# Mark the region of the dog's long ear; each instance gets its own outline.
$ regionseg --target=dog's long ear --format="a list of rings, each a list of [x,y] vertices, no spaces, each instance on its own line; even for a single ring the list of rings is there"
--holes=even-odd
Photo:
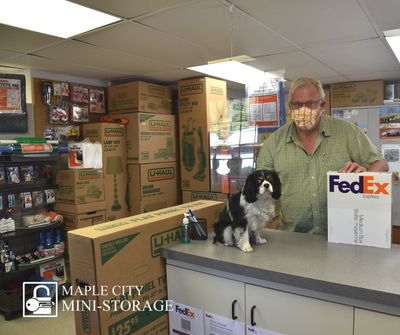
[[[281,184],[280,179],[277,173],[275,172],[271,172],[271,173],[273,177],[273,188],[272,197],[275,199],[279,199],[281,195]]]
[[[247,177],[247,178],[242,192],[245,197],[245,198],[248,203],[252,203],[256,201],[258,192],[255,179],[256,178],[255,174],[258,172],[254,172]]]

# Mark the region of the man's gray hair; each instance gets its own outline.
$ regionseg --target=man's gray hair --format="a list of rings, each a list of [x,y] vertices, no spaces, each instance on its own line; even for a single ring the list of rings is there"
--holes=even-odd
[[[325,95],[321,82],[317,79],[302,77],[295,79],[292,83],[289,92],[289,102],[291,102],[291,100],[293,93],[297,88],[305,86],[309,86],[311,85],[315,87],[316,87],[320,94],[322,100],[324,100],[325,96]]]

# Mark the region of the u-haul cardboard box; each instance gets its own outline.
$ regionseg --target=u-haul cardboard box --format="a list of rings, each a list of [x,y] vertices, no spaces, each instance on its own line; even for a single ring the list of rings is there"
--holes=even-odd
[[[126,138],[127,160],[128,164],[139,164],[176,161],[177,150],[176,137],[176,117],[173,115],[167,115],[144,113],[134,113],[130,114],[119,114],[113,115],[113,117],[126,118],[130,121],[126,128]]]
[[[87,204],[82,204],[78,205],[66,203],[58,202],[57,200],[55,207],[55,211],[63,216],[63,221],[67,230],[81,228],[105,222],[106,210],[106,202],[104,201]]]
[[[391,182],[392,178],[390,173],[373,173],[369,172],[361,173],[347,173],[327,172],[328,179],[328,242],[332,242],[388,248],[391,248],[391,218],[392,196]]]
[[[213,130],[213,126],[218,127],[225,122],[227,115],[227,91],[226,82],[221,80],[206,77],[192,79],[182,80],[178,82],[179,96],[179,118],[180,150],[181,172],[181,186],[182,190],[210,191],[210,143],[208,133]]]
[[[135,165],[128,165],[128,182],[129,190],[130,212],[131,215],[152,211],[176,205],[178,204],[177,191],[177,162],[170,162],[168,163],[147,164]]]
[[[106,206],[106,220],[109,221],[125,217],[129,215],[126,201],[127,187],[126,151],[126,131],[125,126],[109,123],[92,123],[83,125],[83,134],[84,138],[88,138],[93,142],[97,141],[102,144],[103,154],[104,188]]]
[[[165,86],[139,81],[110,86],[108,89],[108,108],[110,113],[119,112],[117,113],[141,112],[145,112],[163,114],[172,114],[172,93],[170,88]]]
[[[206,218],[210,226],[215,222],[223,206],[222,202],[209,201],[203,200],[155,211],[68,232],[69,250],[73,292],[77,282],[82,289],[89,288],[87,292],[71,297],[75,301],[86,302],[91,307],[75,312],[76,335],[112,335],[116,334],[159,335],[168,335],[168,316],[162,303],[167,297],[165,263],[160,257],[160,248],[174,242],[180,243],[183,213],[187,212],[190,207],[197,216]],[[159,310],[133,311],[132,305],[137,300],[141,309],[148,302],[152,305],[159,300]],[[142,288],[140,294],[135,288],[136,285]],[[131,293],[128,287],[132,287]],[[110,310],[105,306],[111,306]]]
[[[81,170],[59,170],[57,173],[56,180],[57,188],[55,189],[57,201],[66,202],[74,204],[83,204],[102,201],[104,200],[104,188],[103,171],[95,169],[85,169]]]

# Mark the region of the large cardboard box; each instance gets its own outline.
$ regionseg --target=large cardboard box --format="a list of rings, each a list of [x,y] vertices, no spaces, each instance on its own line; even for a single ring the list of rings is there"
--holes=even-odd
[[[76,204],[82,204],[101,201],[104,201],[104,188],[103,171],[94,169],[85,169],[83,170],[61,170],[57,171],[56,181],[57,187],[55,191],[57,201],[66,202]]]
[[[130,214],[133,215],[173,206],[178,204],[177,193],[177,162],[170,162],[168,163],[147,164],[137,165],[128,165],[128,180],[129,188]]]
[[[176,117],[173,115],[167,115],[143,113],[133,113],[131,114],[118,114],[114,117],[123,117],[129,120],[126,130],[127,138],[127,160],[128,164],[139,164],[176,161],[177,157],[176,130]]]
[[[179,97],[179,118],[180,150],[181,172],[181,190],[210,191],[210,146],[208,133],[218,128],[220,124],[226,124],[227,112],[227,93],[226,82],[221,80],[206,77],[204,78],[198,78],[178,81]]]
[[[167,208],[162,210],[138,215],[94,226],[71,231],[68,234],[72,282],[74,290],[75,283],[79,283],[83,287],[94,288],[98,292],[103,287],[103,294],[92,294],[88,292],[72,299],[87,302],[95,301],[96,306],[90,305],[90,310],[75,311],[76,335],[111,335],[121,333],[143,335],[168,335],[168,316],[164,308],[159,311],[132,311],[129,307],[134,299],[140,301],[140,309],[148,300],[151,304],[157,300],[165,300],[167,295],[165,265],[164,261],[160,257],[160,248],[169,244],[180,241],[183,215],[191,207],[197,216],[206,218],[210,225],[214,222],[222,209],[223,203],[204,200]],[[142,292],[139,296],[138,291],[122,294],[122,287],[143,286]],[[95,307],[104,305],[114,300],[116,308],[108,309]]]
[[[106,208],[106,201],[97,202],[88,204],[83,204],[77,205],[59,202],[56,203],[55,207],[55,211],[63,216],[63,221],[67,230],[81,228],[105,222],[105,218],[106,214],[105,210]]]
[[[212,192],[196,191],[183,191],[182,194],[182,202],[185,203],[200,200],[207,200],[218,201],[227,202],[229,197],[228,194]]]
[[[108,108],[110,113],[119,112],[117,113],[141,112],[145,112],[163,114],[172,114],[172,96],[171,89],[165,86],[139,81],[127,83],[110,86],[108,89]]]
[[[391,210],[392,204],[391,173],[374,173],[370,172],[360,173],[348,173],[328,172],[328,195],[327,199],[328,211],[328,242],[344,243],[349,244],[390,248],[391,246]]]
[[[126,130],[124,126],[118,124],[104,123],[92,123],[83,125],[83,134],[84,138],[89,138],[92,142],[96,141],[102,144],[103,152],[104,189],[106,205],[106,220],[109,221],[128,216],[127,199],[127,182],[126,159]]]
[[[331,85],[331,108],[340,107],[361,106],[382,105],[384,100],[384,80],[375,80],[373,81],[347,82],[341,83],[336,83]]]

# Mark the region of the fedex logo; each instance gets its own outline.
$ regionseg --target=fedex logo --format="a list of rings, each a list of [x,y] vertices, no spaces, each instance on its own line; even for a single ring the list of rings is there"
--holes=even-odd
[[[190,308],[184,307],[186,308],[181,308],[180,306],[176,304],[176,312],[178,313],[186,316],[193,319],[195,318],[195,316],[194,312],[189,309]]]
[[[366,194],[379,194],[388,195],[389,193],[387,189],[389,183],[387,182],[382,183],[374,182],[374,176],[359,176],[359,180],[353,182],[343,181],[339,181],[340,175],[329,175],[329,192],[334,192],[336,186],[340,193],[346,193],[351,192],[355,194],[363,193]]]

